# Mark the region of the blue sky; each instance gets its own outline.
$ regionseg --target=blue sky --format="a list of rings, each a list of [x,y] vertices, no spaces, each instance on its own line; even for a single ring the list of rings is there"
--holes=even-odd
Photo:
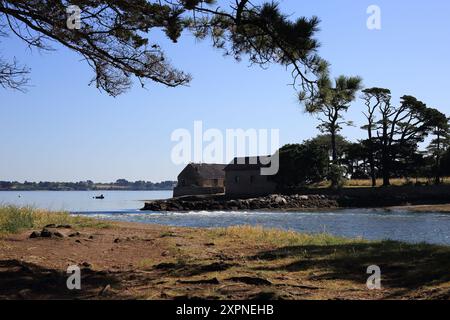
[[[162,38],[163,46],[174,65],[192,74],[193,80],[189,87],[171,88],[150,84],[145,91],[137,84],[132,90],[114,99],[87,85],[92,76],[91,70],[77,54],[56,46],[57,52],[30,51],[23,43],[13,37],[1,39],[0,50],[4,58],[16,57],[32,69],[32,86],[26,94],[10,91],[0,90],[0,180],[57,181],[76,181],[90,179],[96,181],[113,181],[119,178],[157,181],[175,178],[182,167],[173,164],[170,157],[171,150],[175,143],[170,140],[171,133],[178,128],[193,130],[194,121],[202,120],[205,128],[231,129],[235,128],[280,129],[281,144],[300,142],[317,134],[315,118],[305,114],[296,99],[289,72],[277,65],[265,70],[248,64],[245,60],[239,63],[230,58],[225,58],[220,51],[213,49],[208,41],[197,41],[186,33],[175,46]],[[394,1],[382,0],[363,1],[347,0],[321,0],[309,1],[283,0],[280,5],[283,11],[295,17],[317,15],[322,20],[321,29],[317,36],[322,44],[320,54],[332,64],[332,74],[358,75],[363,77],[365,86],[381,86],[392,89],[395,103],[402,94],[410,94],[450,115],[449,61],[450,2],[443,0],[416,1],[398,0]],[[343,134],[351,139],[361,138],[365,134],[359,127],[363,120],[361,113],[363,105],[359,99],[351,107],[346,119],[355,121],[356,127],[344,129]],[[375,31],[366,29],[367,7],[374,3],[381,8],[382,29]]]

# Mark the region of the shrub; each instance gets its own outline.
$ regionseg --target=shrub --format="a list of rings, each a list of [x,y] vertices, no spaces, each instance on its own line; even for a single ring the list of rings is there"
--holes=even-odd
[[[85,217],[77,216],[73,216],[66,212],[54,212],[35,209],[31,207],[1,206],[0,209],[0,234],[16,233],[22,230],[37,228],[41,228],[49,224],[69,224],[75,226],[81,227],[104,228],[109,227],[109,223],[102,221]]]
[[[17,232],[22,229],[28,228],[32,228],[34,220],[33,218],[32,209],[27,207],[21,208],[16,207],[12,206],[0,207],[0,232],[13,233]]]

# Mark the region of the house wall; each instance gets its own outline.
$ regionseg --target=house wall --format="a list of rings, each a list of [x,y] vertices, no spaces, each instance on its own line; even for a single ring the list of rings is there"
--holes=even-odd
[[[177,186],[173,189],[173,197],[176,197],[192,195],[202,195],[219,194],[224,193],[224,179],[202,179],[198,174],[195,169],[189,166],[178,176],[178,182]]]
[[[204,179],[199,182],[199,185],[203,187],[219,187],[223,188],[224,186],[224,179]]]
[[[276,183],[269,180],[269,176],[262,176],[260,173],[260,169],[255,170],[227,170],[225,174],[225,192],[227,196],[237,197],[244,196],[242,197],[251,196],[259,196],[268,195],[274,193],[276,189]]]
[[[177,186],[182,187],[188,187],[192,186],[203,187],[219,187],[224,188],[224,178],[214,179],[204,179],[199,176],[195,169],[189,166],[178,176],[178,182]]]
[[[188,165],[180,174],[178,177],[178,182],[177,186],[180,187],[196,186],[200,186],[200,182],[198,178],[199,178],[197,173],[192,167]]]

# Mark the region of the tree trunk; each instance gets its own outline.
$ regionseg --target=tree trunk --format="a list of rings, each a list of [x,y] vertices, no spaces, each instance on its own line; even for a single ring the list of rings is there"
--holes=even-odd
[[[368,130],[369,146],[369,155],[370,173],[371,178],[372,182],[372,187],[376,187],[376,177],[375,172],[374,153],[373,149],[372,132],[371,130],[372,124],[373,123],[369,122]]]
[[[374,158],[373,153],[370,153],[369,157],[370,169],[370,174],[372,182],[372,187],[376,187],[376,180],[375,169]]]
[[[385,187],[390,186],[390,170],[391,164],[390,153],[392,140],[392,136],[390,137],[389,138],[388,131],[389,122],[388,120],[384,115],[383,117],[383,125],[382,148],[382,168],[383,186]]]
[[[436,165],[435,172],[435,184],[438,185],[441,183],[440,170],[440,135],[438,132],[437,139],[437,145],[436,156],[436,160],[435,167]]]
[[[337,165],[337,157],[336,140],[336,134],[335,130],[331,130],[331,140],[332,156],[332,160],[333,164]]]
[[[333,172],[331,174],[332,177],[331,182],[331,188],[336,189],[339,185],[340,178],[337,176],[339,173],[334,171],[337,169],[338,161],[336,143],[336,132],[333,128],[330,133],[331,134],[331,138],[332,158],[332,168]]]
[[[389,156],[387,150],[383,150],[382,161],[382,170],[383,182],[383,186],[390,186],[390,161]]]

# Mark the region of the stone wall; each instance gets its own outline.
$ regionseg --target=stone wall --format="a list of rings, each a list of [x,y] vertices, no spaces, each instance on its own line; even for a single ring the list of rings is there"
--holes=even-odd
[[[245,199],[228,199],[225,197],[215,196],[209,197],[188,197],[176,198],[165,200],[157,200],[146,202],[142,210],[153,211],[206,211],[234,211],[257,210],[280,210],[303,209],[334,208],[339,206],[335,198],[321,195],[294,195],[290,196],[276,195]]]
[[[259,196],[269,195],[274,193],[276,189],[276,183],[270,181],[268,176],[262,176],[259,169],[255,170],[227,170],[225,174],[225,192],[227,196],[232,197]],[[239,181],[236,181],[236,177],[238,177]]]
[[[339,200],[340,205],[346,207],[372,207],[391,206],[406,205],[437,204],[450,203],[450,185],[441,185],[437,186],[402,186],[380,187],[372,188],[368,187],[352,188],[344,188],[339,190],[323,189],[299,189],[282,192],[285,194],[319,194],[327,196],[336,196]]]
[[[222,187],[208,187],[186,186],[176,186],[173,191],[173,197],[178,197],[190,195],[209,195],[220,194],[224,193],[224,188]]]

